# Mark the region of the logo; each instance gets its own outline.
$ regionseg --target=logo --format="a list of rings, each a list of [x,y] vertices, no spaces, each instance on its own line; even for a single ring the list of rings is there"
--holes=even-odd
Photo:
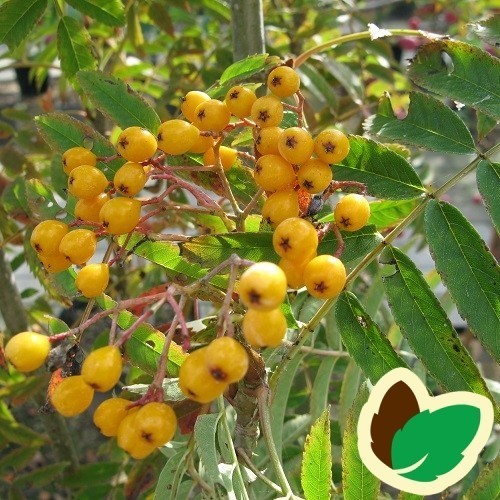
[[[398,489],[418,495],[429,495],[439,493],[462,479],[473,467],[492,430],[494,416],[492,403],[485,396],[463,391],[453,392],[434,397],[430,396],[425,386],[415,374],[406,368],[397,368],[384,375],[376,384],[361,411],[358,423],[358,446],[361,459],[367,468],[382,481]]]

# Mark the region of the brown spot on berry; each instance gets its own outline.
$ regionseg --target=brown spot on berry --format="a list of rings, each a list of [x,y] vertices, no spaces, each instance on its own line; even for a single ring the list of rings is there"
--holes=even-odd
[[[231,92],[230,97],[230,99],[237,99],[239,95],[240,92],[238,90],[234,90],[236,91]]]
[[[102,226],[105,228],[107,228],[109,226],[109,222],[105,220],[102,222]]]
[[[282,238],[280,243],[279,244],[280,247],[285,251],[287,251],[291,249],[292,248],[290,244],[289,243],[289,238]]]
[[[37,243],[35,243],[34,248],[37,253],[40,253],[42,250],[41,246]]]
[[[329,142],[323,143],[323,148],[326,153],[333,153],[335,149],[335,146],[332,142],[328,141]]]
[[[67,166],[67,162],[66,158],[63,158],[63,165],[66,166]]]
[[[225,381],[227,378],[227,374],[221,369],[217,367],[210,369],[211,376],[218,381]]]
[[[295,136],[291,136],[286,139],[285,144],[289,149],[294,149],[296,146],[298,141],[296,140]]]
[[[255,169],[255,173],[257,173],[257,174],[261,172],[262,168],[262,166],[260,165],[256,165]]]
[[[259,118],[258,116],[259,121],[261,121],[265,123],[270,117],[270,116],[267,110],[263,110],[259,111]]]
[[[68,183],[70,184],[68,185],[72,185],[74,181],[74,177],[72,176],[70,176],[69,179]]]
[[[158,132],[157,139],[158,141],[162,141],[163,139],[161,131],[159,134]]]
[[[124,185],[125,184],[120,184],[120,186],[118,188],[119,191],[125,194],[129,192],[129,190],[128,186]]]
[[[302,186],[303,187],[306,189],[312,189],[314,186],[313,182],[310,181],[306,179],[303,183]]]
[[[197,114],[198,119],[202,120],[206,117],[205,112],[205,110],[200,110]]]
[[[278,76],[274,76],[271,82],[271,85],[274,87],[280,86],[282,82],[282,77]]]
[[[141,434],[141,438],[148,442],[148,443],[152,443],[153,442],[153,438],[152,434],[144,431],[142,431]]]
[[[260,294],[254,290],[250,290],[248,294],[249,302],[252,304],[260,304],[261,298]]]
[[[320,293],[324,293],[327,289],[328,288],[322,280],[320,283],[314,283],[314,290]]]
[[[120,147],[124,150],[129,143],[126,137],[123,137],[119,142]]]
[[[350,219],[348,216],[347,218],[342,216],[340,222],[341,225],[346,228],[350,226],[351,225],[350,220]]]

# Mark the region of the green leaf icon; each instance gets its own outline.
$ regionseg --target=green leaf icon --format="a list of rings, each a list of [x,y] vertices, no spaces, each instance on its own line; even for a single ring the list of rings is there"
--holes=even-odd
[[[473,440],[479,428],[481,412],[479,408],[470,405],[460,404],[441,408],[433,412],[426,410],[412,417],[394,436],[391,449],[392,466],[395,471],[411,468],[408,472],[400,472],[401,476],[417,481],[431,481],[455,468],[463,459],[463,452]]]

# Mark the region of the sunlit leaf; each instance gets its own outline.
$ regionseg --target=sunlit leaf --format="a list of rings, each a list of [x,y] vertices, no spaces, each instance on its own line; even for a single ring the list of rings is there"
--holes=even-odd
[[[67,0],[67,3],[81,12],[109,26],[121,26],[125,23],[124,8],[124,4],[119,0],[108,0],[104,1],[100,0]]]
[[[476,174],[477,185],[493,223],[498,231],[500,232],[500,199],[498,195],[500,192],[500,163],[491,163],[486,161],[482,161],[477,169]]]

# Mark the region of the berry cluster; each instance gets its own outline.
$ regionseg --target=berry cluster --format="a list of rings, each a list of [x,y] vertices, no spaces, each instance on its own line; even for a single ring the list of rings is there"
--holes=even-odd
[[[327,129],[313,137],[304,126],[303,105],[299,75],[287,65],[273,68],[267,79],[268,94],[259,98],[249,86],[237,85],[229,89],[224,100],[214,99],[204,92],[192,91],[185,94],[180,106],[184,119],[171,119],[161,123],[156,134],[137,126],[126,127],[118,136],[115,156],[103,159],[84,147],[74,147],[63,153],[63,168],[68,177],[68,192],[77,198],[74,221],[67,224],[58,220],[43,220],[33,230],[30,242],[48,273],[60,272],[77,265],[76,287],[89,300],[102,294],[108,286],[110,269],[127,247],[125,242],[112,260],[91,264],[99,238],[109,238],[119,248],[117,236],[127,235],[126,243],[134,230],[145,232],[143,221],[164,212],[167,198],[176,189],[186,189],[196,198],[200,210],[214,211],[227,221],[225,209],[195,186],[176,175],[176,169],[197,171],[193,165],[179,166],[170,157],[182,155],[184,159],[198,154],[204,165],[196,168],[213,172],[231,189],[225,174],[240,158],[252,164],[255,183],[260,188],[246,210],[241,210],[233,196],[225,196],[234,206],[234,220],[259,206],[258,201],[263,196],[262,221],[273,228],[272,246],[280,258],[278,265],[270,262],[231,261],[231,278],[219,316],[217,337],[207,345],[191,350],[181,304],[198,288],[169,283],[141,304],[170,303],[176,312],[176,318],[167,333],[166,347],[172,339],[177,325],[184,331],[186,349],[191,351],[179,369],[179,387],[186,397],[202,404],[210,403],[247,375],[250,349],[279,346],[287,331],[287,321],[281,307],[288,290],[305,287],[312,296],[323,299],[335,298],[346,285],[346,270],[340,258],[343,247],[341,231],[357,231],[366,224],[370,215],[369,205],[364,196],[364,186],[356,182],[334,182],[331,165],[341,162],[349,152],[349,140],[340,130]],[[168,349],[164,349],[159,368],[147,394],[137,401],[114,397],[103,402],[94,413],[94,423],[105,436],[116,437],[119,446],[136,459],[143,458],[173,438],[178,423],[174,410],[163,402],[162,382],[165,374]],[[146,311],[113,345],[114,331],[108,346],[93,351],[85,360],[80,371],[62,376],[50,389],[50,402],[59,413],[69,418],[88,409],[95,391],[108,392],[119,382],[123,367],[120,349],[141,322],[145,321],[151,311]],[[20,371],[32,371],[42,366],[50,350],[50,338],[34,332],[22,332],[10,340],[5,349],[7,359]],[[358,187],[362,194],[347,194],[334,207],[334,223],[319,223],[312,217],[311,200],[319,200],[321,206],[335,192],[349,185]],[[239,127],[251,127],[255,155],[233,149],[226,141],[229,132]],[[231,302],[237,296],[246,309],[241,325],[244,342],[236,341],[230,312]],[[153,198],[141,201],[137,197],[148,182],[167,180],[165,191]],[[321,240],[329,230],[334,232],[338,243],[335,255],[317,253]],[[110,183],[98,165],[121,156],[124,162]],[[286,109],[297,114],[297,126],[281,128]],[[142,206],[157,207],[141,217]],[[237,267],[247,267],[237,281]],[[297,106],[285,101],[294,97]],[[238,229],[244,228],[244,219],[239,221]],[[115,311],[134,307],[131,303]]]

